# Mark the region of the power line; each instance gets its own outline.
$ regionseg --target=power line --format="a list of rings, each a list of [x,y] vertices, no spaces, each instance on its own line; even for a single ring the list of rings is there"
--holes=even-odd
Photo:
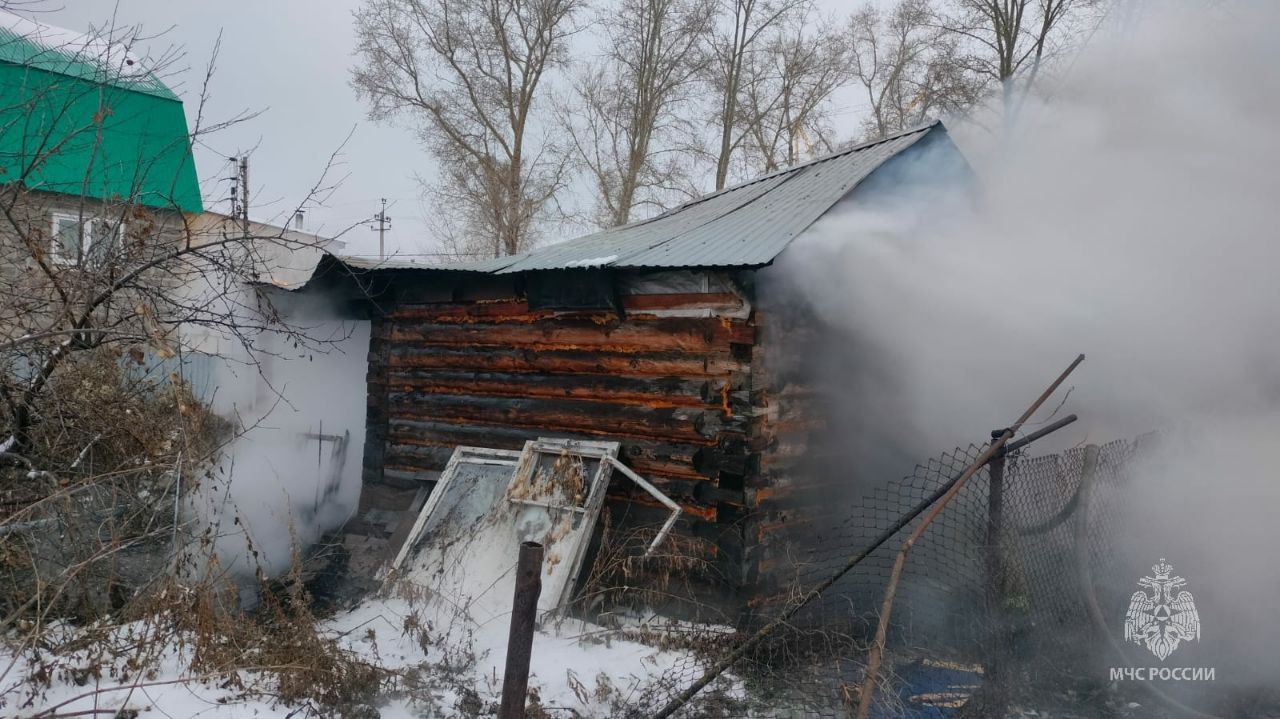
[[[383,198],[376,197],[364,197],[348,199],[338,202],[329,201],[324,203],[323,207],[328,209],[361,205]],[[419,198],[410,196],[408,197],[392,197],[386,198],[390,204],[389,207],[394,207],[395,202],[415,200]]]

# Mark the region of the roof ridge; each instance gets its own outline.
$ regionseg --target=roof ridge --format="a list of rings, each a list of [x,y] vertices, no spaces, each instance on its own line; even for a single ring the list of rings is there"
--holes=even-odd
[[[916,133],[922,133],[942,124],[941,120],[935,120],[887,135],[881,138],[865,142],[790,166],[696,198],[648,218],[570,238],[563,242],[529,250],[524,254],[536,254],[542,251],[568,244],[645,225],[702,203],[708,200],[784,175],[790,175],[788,180],[798,175],[807,168]],[[643,247],[637,247],[623,255],[623,259],[658,248],[676,240],[687,233],[755,202],[760,197],[754,197],[695,227],[689,229],[679,235],[669,237]]]
[[[91,26],[88,31],[78,31],[24,15],[7,8],[0,8],[0,63],[71,77],[102,85],[181,102],[175,91],[164,82],[146,59],[133,54],[128,42]]]
[[[790,169],[784,174],[788,175],[780,180],[774,187],[750,197],[743,202],[736,204],[720,213],[709,218],[701,223],[685,229],[679,233],[675,234],[644,249],[638,249],[627,254],[627,258],[633,257],[642,252],[647,252],[664,246],[677,241],[688,234],[719,220],[758,201],[774,189],[800,176],[804,170],[815,162],[808,162]],[[777,176],[781,173],[772,173],[769,177]]]
[[[783,185],[803,175],[806,170],[819,164],[913,134],[926,132],[941,124],[939,119],[927,124],[887,136],[881,139],[860,144],[845,150],[814,159],[762,177],[758,181],[786,175],[773,187],[766,191],[755,195],[696,226],[687,229],[654,245],[647,249],[629,253],[627,257],[633,257],[642,252],[646,252],[677,241],[689,233],[751,205]],[[845,194],[853,191],[863,180],[859,180],[849,187]],[[872,171],[882,165],[885,160],[881,160]],[[746,183],[735,187],[741,187],[755,183]],[[808,228],[808,224],[801,231]]]
[[[887,135],[881,138],[862,143],[768,173],[729,187],[706,194],[670,209],[656,216],[632,224],[642,224],[695,205],[712,198],[774,178],[780,175],[797,172],[811,166],[822,163],[898,139],[905,136],[926,131],[936,126],[942,126],[942,120],[934,120],[927,123]]]

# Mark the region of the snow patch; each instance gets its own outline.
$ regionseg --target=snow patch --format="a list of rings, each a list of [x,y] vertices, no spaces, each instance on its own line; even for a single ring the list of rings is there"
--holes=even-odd
[[[603,266],[610,264],[618,259],[618,255],[612,255],[571,261],[565,264],[565,268],[583,268]]]
[[[428,690],[414,695],[386,695],[378,708],[382,719],[471,716],[459,691],[473,690],[480,703],[496,705],[500,701],[509,617],[497,617],[477,624],[447,602],[378,597],[323,622],[323,632],[363,660],[392,671],[418,673]],[[647,687],[679,666],[687,670],[699,664],[688,651],[658,649],[623,637],[621,631],[577,620],[567,620],[557,625],[542,625],[535,634],[530,688],[537,691],[543,706],[573,709],[575,716],[610,716],[610,701],[636,702],[643,698]],[[128,671],[131,680],[106,679],[123,675],[119,672],[104,672],[100,683],[81,686],[64,676],[18,716],[36,715],[56,706],[58,712],[135,710],[139,719],[167,719],[174,717],[286,719],[298,715],[298,707],[271,699],[271,680],[258,672],[240,671],[240,680],[248,690],[240,690],[222,678],[199,678],[189,671],[190,656],[171,645],[158,653],[155,673]],[[33,667],[19,655],[12,674],[0,687],[0,707],[14,708]],[[602,698],[593,692],[601,675],[616,690],[614,698]],[[8,666],[15,656],[0,648],[0,666]],[[646,629],[646,624],[632,620],[631,629]],[[118,629],[124,636],[134,624]]]
[[[124,44],[113,41],[109,33],[103,32],[82,33],[48,24],[21,16],[9,10],[0,10],[0,28],[51,52],[59,54],[71,60],[93,65],[108,74],[113,80],[130,81],[145,81],[151,72],[138,57],[132,54]]]

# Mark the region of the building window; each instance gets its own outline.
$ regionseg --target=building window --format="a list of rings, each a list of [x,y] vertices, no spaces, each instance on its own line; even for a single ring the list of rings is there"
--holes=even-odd
[[[85,264],[91,266],[101,266],[110,258],[116,248],[121,247],[125,226],[123,222],[113,222],[104,218],[93,218],[83,219],[78,215],[54,213],[52,217],[52,256],[55,261],[64,264]]]
[[[66,263],[78,263],[83,245],[82,224],[79,217],[54,213],[53,218],[53,225],[52,234],[53,238],[52,255],[56,260]]]

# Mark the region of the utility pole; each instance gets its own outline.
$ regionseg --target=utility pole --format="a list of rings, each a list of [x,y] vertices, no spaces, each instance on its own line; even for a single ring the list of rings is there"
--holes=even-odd
[[[381,198],[381,209],[374,217],[372,221],[377,223],[377,230],[379,234],[379,259],[385,259],[385,233],[390,229],[390,222],[391,218],[386,215],[386,206],[387,202],[386,198]]]
[[[243,234],[246,238],[251,234],[249,223],[249,168],[248,155],[241,157],[232,157],[228,158],[232,165],[233,175],[231,179],[230,199],[231,203],[231,218],[240,222]]]
[[[241,206],[243,229],[243,233],[246,238],[250,237],[249,212],[249,202],[250,198],[249,181],[249,157],[246,155],[239,159],[239,177],[241,184]]]
[[[227,161],[231,162],[233,175],[230,179],[230,216],[234,219],[239,218],[240,214],[239,194],[240,183],[240,179],[238,158],[234,157],[229,157]]]

